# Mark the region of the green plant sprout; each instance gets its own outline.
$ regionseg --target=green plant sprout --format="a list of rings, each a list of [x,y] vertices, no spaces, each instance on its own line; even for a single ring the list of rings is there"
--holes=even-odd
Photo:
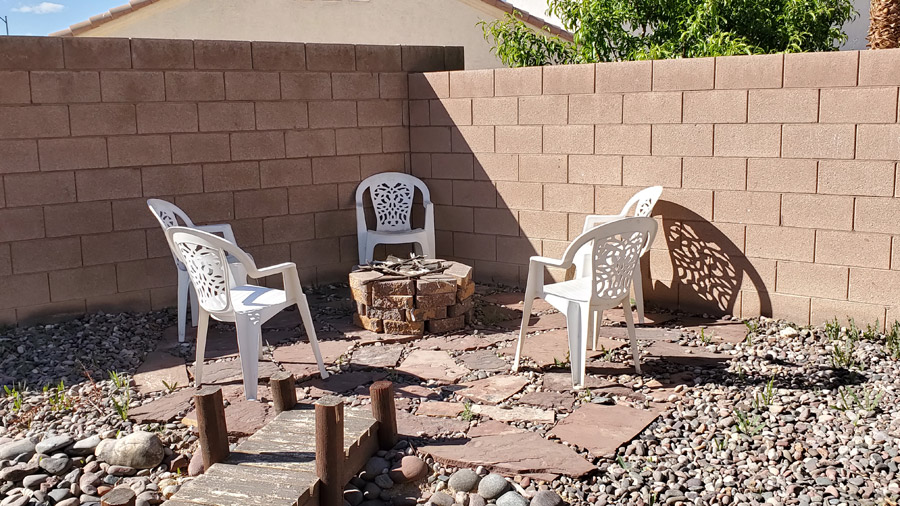
[[[7,398],[8,397],[12,397],[12,406],[13,412],[17,412],[21,410],[23,403],[22,395],[18,388],[5,385],[3,387]]]
[[[752,437],[761,433],[765,425],[759,415],[755,415],[751,418],[745,413],[739,410],[735,411],[736,430],[741,433],[745,434]]]
[[[464,407],[463,411],[460,416],[464,421],[469,421],[473,420],[476,416],[472,409],[472,404],[469,400],[464,402]]]
[[[774,399],[774,378],[770,378],[762,392],[756,394],[753,401],[753,405],[755,409],[761,409],[759,408],[770,406]]]
[[[838,389],[839,404],[832,406],[832,408],[841,411],[849,411],[862,410],[868,412],[873,412],[877,410],[884,393],[883,391],[877,391],[873,388],[861,388],[861,392],[849,386],[843,386]]]

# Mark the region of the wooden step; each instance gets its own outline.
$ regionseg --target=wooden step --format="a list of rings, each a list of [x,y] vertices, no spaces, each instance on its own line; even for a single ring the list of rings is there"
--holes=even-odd
[[[294,410],[284,412],[240,444],[223,463],[215,464],[204,474],[184,484],[180,489],[164,506],[304,506],[317,504],[318,479],[315,470],[315,413],[313,405],[299,403]],[[346,408],[344,412],[344,437],[346,480],[351,477],[377,449],[377,435],[378,423],[367,408]]]

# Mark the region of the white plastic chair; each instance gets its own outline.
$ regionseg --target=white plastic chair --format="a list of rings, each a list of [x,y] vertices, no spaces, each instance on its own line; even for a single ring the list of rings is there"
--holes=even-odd
[[[160,224],[164,232],[171,227],[180,225],[179,220],[184,226],[195,229],[219,234],[232,243],[236,244],[232,228],[229,224],[195,225],[183,210],[171,203],[160,199],[150,199],[146,202],[151,211]],[[169,240],[169,246],[175,262],[178,273],[177,300],[178,306],[178,338],[180,343],[185,341],[187,303],[190,299],[191,306],[192,326],[196,327],[198,322],[198,308],[196,294],[191,285],[190,278],[183,263],[179,260],[175,252],[173,244]],[[242,268],[238,267],[233,270],[233,275],[242,280],[246,280],[246,273],[242,272]],[[231,259],[232,265],[237,262]]]
[[[605,309],[610,309],[622,304],[624,309],[629,305],[629,288],[638,264],[641,253],[652,241],[655,236],[658,226],[654,219],[647,217],[625,218],[593,228],[581,234],[567,248],[561,261],[539,256],[531,256],[524,302],[522,324],[512,371],[518,370],[534,297],[540,297],[566,315],[571,369],[574,388],[581,388],[584,382],[588,330],[593,328],[593,320]],[[566,269],[572,266],[577,251],[586,246],[590,252],[589,274],[573,280],[544,285],[544,266]],[[640,357],[631,310],[624,310],[636,372],[641,374]],[[532,339],[541,339],[539,335]]]
[[[363,265],[373,261],[374,247],[378,244],[396,244],[415,243],[417,254],[423,254],[427,257],[434,258],[435,254],[434,223],[434,212],[428,188],[420,179],[407,174],[395,172],[388,172],[370,176],[360,183],[356,192],[356,205],[359,263]],[[422,193],[425,210],[425,228],[411,229],[411,212],[416,188]],[[377,221],[375,230],[368,229],[365,216],[363,197],[368,189],[373,203]]]
[[[646,188],[638,192],[629,199],[619,214],[615,215],[588,215],[585,220],[583,232],[600,225],[624,218],[630,215],[637,217],[649,217],[663,190],[662,186],[655,186]],[[638,316],[638,323],[645,324],[644,303],[642,289],[642,278],[640,269],[636,269],[633,284],[634,298]],[[587,248],[583,248],[576,255],[575,265],[576,267],[575,278],[583,277],[589,270],[589,254]],[[598,326],[602,320],[602,314],[595,315],[593,331],[593,349],[596,350]],[[643,250],[641,256],[647,251]]]
[[[174,246],[178,258],[185,266],[195,288],[200,308],[197,337],[195,372],[195,385],[201,386],[207,331],[210,316],[217,320],[235,323],[246,399],[253,400],[257,399],[258,360],[262,359],[261,328],[264,323],[291,305],[297,305],[305,328],[322,378],[328,377],[320,352],[307,300],[300,283],[296,265],[290,262],[259,269],[251,257],[231,242],[209,233],[186,227],[176,227],[167,228],[166,235]],[[277,274],[282,274],[284,290],[236,283],[229,267],[228,255],[233,256],[244,268],[251,278],[256,279]]]

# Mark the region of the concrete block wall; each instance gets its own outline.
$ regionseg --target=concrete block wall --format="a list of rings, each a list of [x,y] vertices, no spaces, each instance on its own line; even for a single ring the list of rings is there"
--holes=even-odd
[[[261,266],[291,260],[298,264],[304,284],[342,280],[357,258],[353,193],[360,180],[379,171],[409,170],[408,73],[462,68],[462,48],[395,46],[312,45],[288,43],[29,37],[1,37],[0,42],[0,310],[0,323],[28,323],[100,310],[147,310],[175,305],[175,268],[162,232],[145,204],[147,197],[171,199],[199,223],[230,222],[239,241]]]
[[[643,260],[646,299],[664,306],[745,316],[776,315],[802,324],[849,316],[866,323],[900,320],[900,125],[898,121],[900,50],[749,56],[414,74],[409,76],[410,156],[412,173],[427,181],[436,204],[437,254],[473,263],[477,279],[524,285],[529,255],[561,256],[568,242],[581,232],[585,214],[617,213],[634,192],[645,186],[662,185],[666,188],[654,214],[662,227],[652,249]]]

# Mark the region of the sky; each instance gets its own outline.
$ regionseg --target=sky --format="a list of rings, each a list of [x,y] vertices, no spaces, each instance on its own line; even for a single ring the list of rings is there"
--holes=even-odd
[[[10,35],[44,35],[67,28],[71,25],[88,19],[92,16],[102,13],[113,7],[127,3],[126,0],[0,0],[0,17],[8,17]],[[512,4],[537,16],[545,18],[546,0],[513,0]],[[5,28],[0,20],[0,35]]]

